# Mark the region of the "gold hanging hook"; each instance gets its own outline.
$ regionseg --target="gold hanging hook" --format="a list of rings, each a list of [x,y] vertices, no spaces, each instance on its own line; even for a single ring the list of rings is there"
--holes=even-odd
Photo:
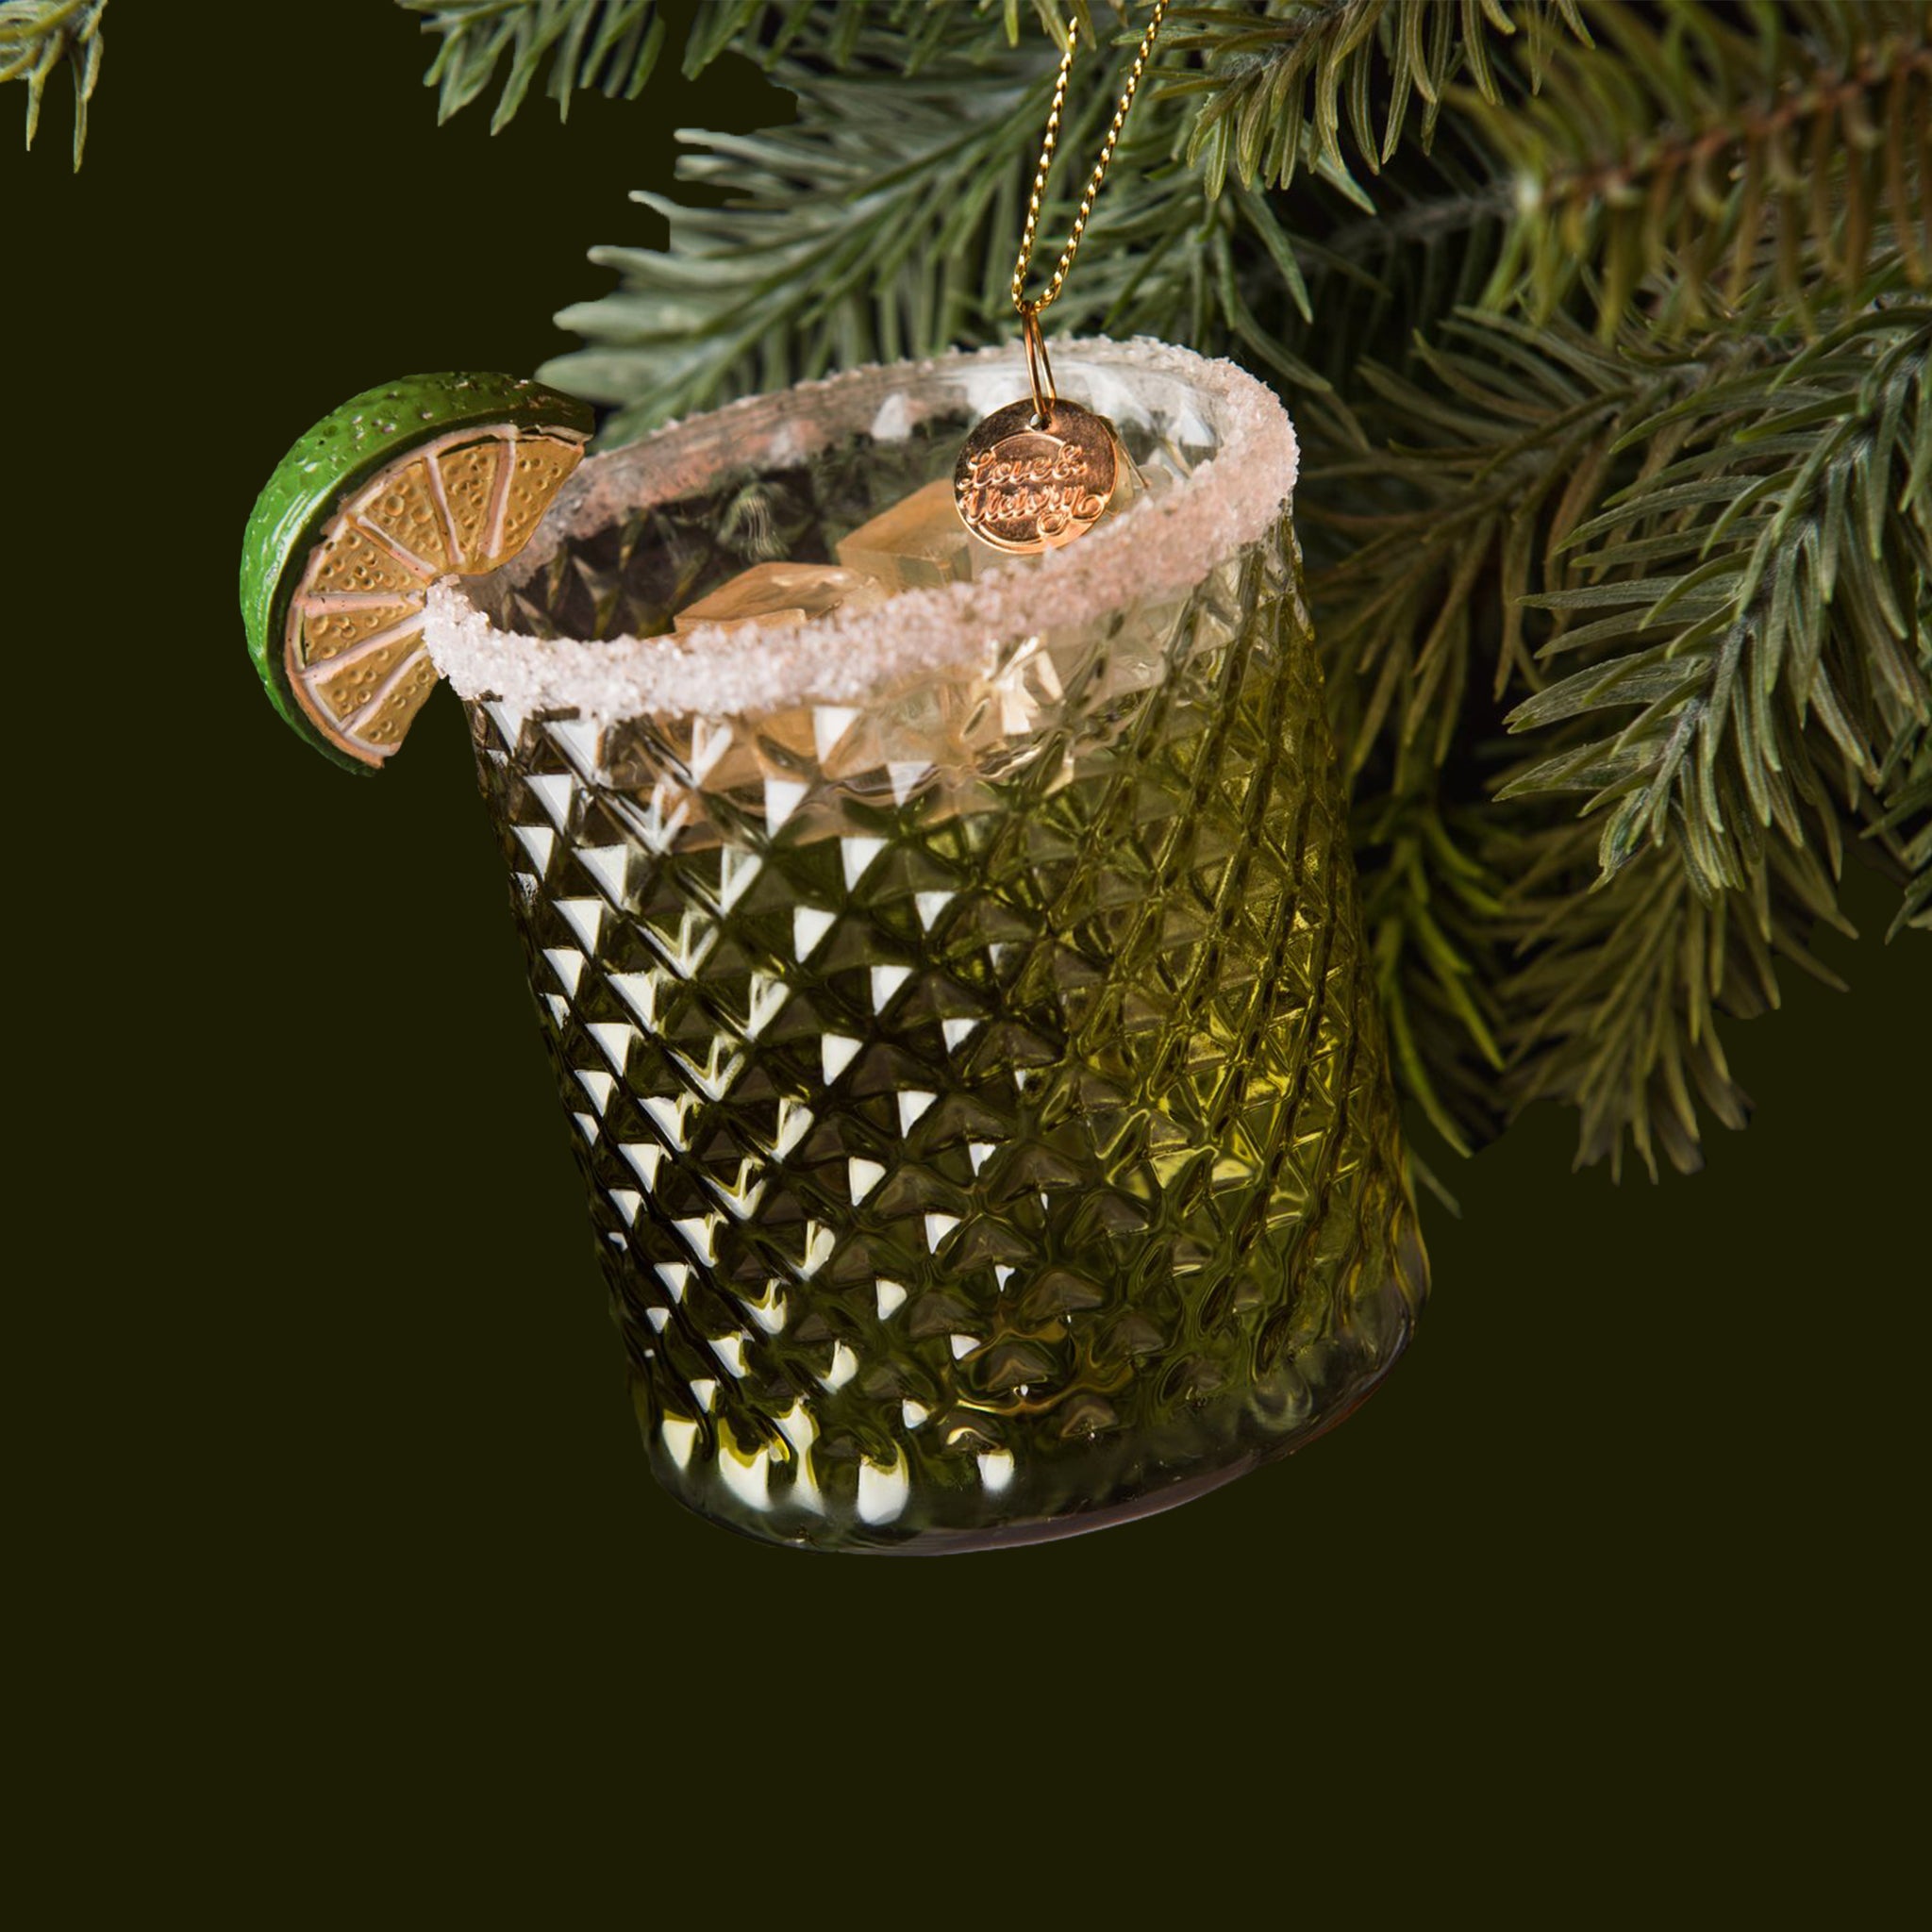
[[[1034,427],[1042,426],[1051,419],[1058,393],[1039,318],[1039,304],[1029,304],[1022,309],[1023,334],[1034,410]]]

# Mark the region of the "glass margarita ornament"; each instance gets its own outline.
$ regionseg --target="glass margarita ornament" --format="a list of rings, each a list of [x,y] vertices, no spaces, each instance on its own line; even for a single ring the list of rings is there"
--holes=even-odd
[[[575,467],[520,555],[479,575],[443,576],[422,599],[422,638],[464,701],[656,1472],[672,1492],[709,1518],[774,1541],[834,1549],[951,1550],[1063,1534],[1166,1507],[1292,1449],[1346,1414],[1382,1377],[1408,1337],[1426,1287],[1290,518],[1295,441],[1280,404],[1244,373],[1172,348],[1096,342],[1061,345],[1061,382],[1109,425],[1133,484],[1075,544],[1014,558],[978,541],[948,506],[962,434],[1008,396],[1024,364],[1011,349],[858,372],[703,416]]]

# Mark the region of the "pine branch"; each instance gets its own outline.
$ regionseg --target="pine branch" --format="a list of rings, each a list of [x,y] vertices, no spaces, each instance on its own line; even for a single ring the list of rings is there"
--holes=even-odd
[[[0,82],[24,77],[27,87],[25,145],[31,149],[38,127],[45,82],[64,58],[72,73],[75,101],[73,166],[77,173],[84,156],[89,105],[97,82],[104,46],[102,25],[107,0],[5,0],[0,6]]]
[[[1735,1114],[1702,1010],[1665,968],[1695,947],[1716,1005],[1742,1012],[1775,1004],[1774,951],[1811,966],[1805,940],[1813,920],[1836,918],[1834,884],[1846,824],[1865,820],[1911,882],[1903,921],[1923,916],[1931,837],[1925,747],[1932,725],[1932,412],[1924,405],[1932,311],[1898,301],[1859,308],[1824,338],[1723,336],[1662,356],[1641,336],[1607,349],[1581,334],[1471,316],[1422,355],[1425,383],[1366,371],[1385,419],[1429,435],[1425,444],[1386,446],[1337,404],[1315,418],[1350,455],[1307,476],[1304,510],[1354,541],[1312,583],[1348,758],[1371,797],[1409,793],[1487,729],[1498,698],[1529,689],[1508,722],[1552,741],[1474,823],[1467,855],[1416,851],[1428,875],[1405,891],[1424,902],[1460,874],[1516,881],[1476,902],[1470,930],[1402,946],[1385,985],[1398,1041],[1404,1003],[1457,1011],[1465,1023],[1458,1072],[1504,1046],[1513,1106],[1552,1094],[1583,1109],[1582,1158],[1617,1158],[1625,1128],[1651,1167],[1658,1145],[1680,1167],[1696,1159],[1695,1090],[1725,1120]],[[1525,959],[1477,1026],[1444,1000],[1507,941]],[[1455,1042],[1440,1038],[1423,1071],[1404,1077],[1441,1126],[1433,1076]],[[1568,824],[1543,805],[1568,791],[1607,818]],[[1463,811],[1482,782],[1467,774],[1437,793],[1437,812]],[[1366,901],[1385,903],[1384,855],[1363,841]],[[1394,506],[1362,514],[1322,506],[1362,491]],[[1527,646],[1539,610],[1560,613],[1541,654]],[[1550,657],[1584,667],[1539,691]],[[1620,707],[1638,716],[1607,735],[1596,720]],[[1649,930],[1661,920],[1679,935],[1658,955]]]
[[[1541,682],[1524,629],[1525,600],[1541,586],[1542,561],[1567,541],[1610,473],[1610,449],[1634,399],[1674,396],[1674,388],[1641,391],[1634,370],[1586,340],[1469,314],[1447,329],[1448,348],[1419,342],[1416,380],[1365,363],[1358,372],[1369,395],[1308,412],[1309,439],[1319,453],[1303,486],[1303,514],[1335,539],[1322,547],[1337,558],[1313,578],[1326,654],[1354,682],[1340,698],[1344,764],[1359,773],[1385,737],[1401,750],[1418,745],[1438,768],[1449,759],[1473,683],[1493,704],[1517,685],[1533,691]]]
[[[1357,371],[1365,363],[1412,370],[1417,340],[1432,337],[1450,315],[1478,304],[1498,258],[1513,199],[1509,188],[1490,178],[1481,161],[1443,128],[1426,157],[1410,149],[1384,167],[1375,183],[1376,209],[1367,214],[1321,184],[1303,183],[1287,195],[1270,196],[1295,237],[1310,314],[1321,319],[1312,328],[1277,298],[1272,305],[1258,288],[1253,299],[1280,335],[1308,356],[1330,383],[1348,392],[1359,388]]]
[[[1926,225],[1925,175],[1932,162],[1932,49],[1924,0],[1799,0],[1784,31],[1765,31],[1762,18],[1686,0],[1667,0],[1653,9],[1591,4],[1591,46],[1563,45],[1544,58],[1530,92],[1463,94],[1457,103],[1514,183],[1520,208],[1483,304],[1497,310],[1521,305],[1541,318],[1559,312],[1574,291],[1586,288],[1607,339],[1645,288],[1653,322],[1676,333],[1695,332],[1718,315],[1771,301],[1803,310],[1823,290],[1851,295],[1865,284],[1874,250],[1894,250],[1913,286],[1932,282],[1932,229]],[[1776,239],[1767,265],[1761,248],[1767,233]]]
[[[1311,160],[1340,178],[1351,178],[1342,139],[1372,173],[1378,173],[1402,145],[1418,100],[1418,141],[1428,147],[1452,81],[1465,75],[1482,101],[1500,104],[1514,75],[1497,63],[1501,48],[1521,32],[1528,45],[1530,75],[1538,73],[1554,35],[1564,30],[1588,45],[1589,35],[1575,0],[1274,0],[1262,16],[1233,7],[1201,6],[1177,9],[1175,20],[1195,29],[1169,37],[1170,53],[1200,55],[1201,72],[1168,79],[1165,92],[1203,97],[1188,157],[1205,167],[1210,194],[1231,175],[1244,185],[1289,187],[1303,162]]]
[[[1382,990],[1404,1086],[1457,1150],[1493,1132],[1503,1110],[1497,1074],[1507,1063],[1510,1012],[1498,994],[1511,927],[1505,883],[1522,869],[1521,829],[1537,823],[1533,812],[1501,815],[1487,802],[1496,764],[1469,752],[1495,731],[1501,694],[1540,682],[1522,618],[1523,601],[1541,582],[1541,559],[1580,520],[1605,475],[1605,453],[1635,391],[1630,373],[1584,339],[1554,354],[1499,325],[1465,321],[1450,333],[1451,349],[1421,345],[1416,381],[1365,366],[1371,422],[1340,399],[1305,412],[1310,461],[1297,502],[1320,565],[1310,579],[1339,745],[1359,799],[1357,854]],[[1384,425],[1393,424],[1411,441],[1389,445]]]
[[[1642,473],[1595,517],[1565,536],[1568,583],[1528,602],[1590,621],[1560,632],[1546,648],[1584,666],[1517,708],[1508,723],[1519,731],[1626,708],[1640,715],[1609,736],[1591,736],[1516,777],[1503,794],[1579,790],[1609,810],[1601,833],[1600,864],[1608,876],[1648,844],[1670,844],[1702,895],[1742,886],[1764,831],[1799,849],[1828,806],[1815,774],[1830,760],[1804,741],[1822,730],[1843,767],[1847,811],[1876,796],[1893,750],[1932,729],[1932,684],[1923,661],[1932,632],[1932,501],[1912,484],[1932,467],[1932,411],[1923,406],[1932,306],[1865,307],[1808,349],[1790,339],[1748,341],[1729,355],[1729,371],[1622,429],[1618,446],[1647,452]],[[1702,358],[1664,364],[1665,372],[1711,368]]]
[[[1715,1023],[1721,1011],[1746,1018],[1780,1004],[1774,957],[1783,954],[1829,985],[1843,985],[1810,955],[1807,941],[1819,920],[1850,930],[1836,910],[1831,878],[1811,856],[1775,849],[1753,867],[1746,885],[1705,901],[1682,871],[1664,867],[1632,868],[1600,891],[1576,888],[1577,877],[1592,869],[1592,841],[1586,826],[1551,828],[1521,847],[1512,909],[1528,961],[1500,990],[1503,1001],[1518,1018],[1508,1039],[1512,1068],[1506,1086],[1513,1112],[1544,1098],[1574,1107],[1581,1117],[1576,1166],[1607,1158],[1619,1176],[1625,1130],[1653,1179],[1659,1149],[1679,1172],[1693,1172],[1702,1162],[1700,1107],[1727,1127],[1742,1127],[1751,1103],[1730,1075]]]
[[[514,116],[547,58],[550,67],[546,90],[565,120],[574,92],[595,89],[609,97],[636,98],[645,87],[662,46],[666,28],[650,0],[396,0],[406,10],[425,15],[423,31],[441,36],[441,43],[424,79],[439,89],[439,122],[447,121],[489,87],[506,58],[508,70],[491,120],[491,132],[498,132]]]

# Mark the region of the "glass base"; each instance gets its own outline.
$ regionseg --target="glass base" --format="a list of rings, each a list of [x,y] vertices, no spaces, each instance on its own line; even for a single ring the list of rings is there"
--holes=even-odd
[[[1223,1403],[1184,1410],[1158,1433],[1121,1441],[1103,1438],[1036,1461],[1031,1483],[1014,1479],[999,1491],[967,1483],[914,1490],[889,1524],[862,1521],[851,1494],[841,1503],[821,1493],[814,1508],[747,1502],[714,1462],[681,1467],[666,1450],[660,1428],[654,1426],[648,1380],[634,1380],[642,1434],[659,1484],[677,1501],[708,1522],[758,1541],[822,1553],[934,1556],[1018,1546],[1064,1539],[1161,1513],[1302,1449],[1348,1418],[1379,1388],[1413,1335],[1426,1294],[1428,1266],[1413,1213],[1405,1203],[1391,1244],[1395,1259],[1378,1290],[1356,1307],[1353,1346],[1328,1351],[1318,1377],[1305,1356]]]

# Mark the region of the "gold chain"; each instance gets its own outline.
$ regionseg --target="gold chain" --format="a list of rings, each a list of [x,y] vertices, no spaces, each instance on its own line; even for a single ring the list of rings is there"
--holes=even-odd
[[[1077,14],[1069,20],[1066,48],[1060,63],[1010,288],[1014,307],[1023,319],[1035,317],[1059,295],[1110,162],[1170,0],[1156,1],[1058,263],[1042,295],[1030,303],[1024,294],[1024,280],[1030,265],[1043,193],[1056,151],[1068,79],[1074,56],[1078,26]]]

